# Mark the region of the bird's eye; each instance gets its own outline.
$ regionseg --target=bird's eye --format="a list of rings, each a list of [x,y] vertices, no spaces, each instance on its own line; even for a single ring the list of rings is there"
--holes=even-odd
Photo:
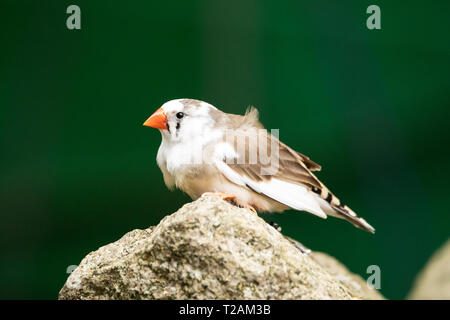
[[[182,112],[178,112],[176,115],[177,118],[179,119],[183,118],[185,114]]]

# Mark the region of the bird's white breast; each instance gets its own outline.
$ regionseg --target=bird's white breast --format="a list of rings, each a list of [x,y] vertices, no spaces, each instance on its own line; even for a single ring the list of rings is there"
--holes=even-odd
[[[213,162],[215,142],[221,139],[223,135],[223,131],[218,129],[210,130],[205,134],[198,135],[194,139],[190,139],[182,141],[173,142],[163,139],[158,151],[157,160],[159,166],[164,165],[168,172],[176,177],[177,175],[185,173],[183,172],[190,168],[201,166],[205,164],[209,164]]]

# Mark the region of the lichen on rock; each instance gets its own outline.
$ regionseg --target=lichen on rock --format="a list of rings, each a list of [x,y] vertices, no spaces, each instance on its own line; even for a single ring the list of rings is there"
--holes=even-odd
[[[346,268],[335,268],[333,272],[325,261],[333,258],[315,253],[308,255],[302,253],[280,233],[255,214],[246,209],[236,207],[215,196],[205,196],[193,202],[185,205],[176,212],[164,218],[157,226],[142,230],[133,230],[117,241],[102,247],[86,256],[70,275],[60,292],[59,299],[373,299],[382,298],[375,289],[370,295],[364,290],[359,289],[354,286],[356,280],[342,281],[343,273],[349,279],[354,279]],[[361,278],[359,285],[365,285]]]

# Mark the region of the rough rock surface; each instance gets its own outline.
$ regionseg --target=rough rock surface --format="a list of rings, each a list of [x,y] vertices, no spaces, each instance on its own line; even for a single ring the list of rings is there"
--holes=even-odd
[[[421,271],[416,279],[415,284],[409,296],[409,299],[419,299],[428,300],[433,299],[450,300],[450,240],[447,241],[431,258],[423,270]]]
[[[377,290],[372,288],[368,286],[366,281],[360,276],[356,274],[351,273],[345,266],[334,258],[325,253],[319,252],[311,252],[310,257],[316,262],[330,274],[350,291],[353,296],[356,296],[364,299],[379,300],[385,299]]]
[[[120,240],[102,247],[86,256],[68,278],[59,295],[59,299],[370,299],[383,298],[374,290],[369,294],[354,284],[360,282],[342,266],[333,259],[324,254],[314,253],[310,256],[302,253],[288,240],[262,219],[247,209],[238,208],[214,196],[207,196],[185,205],[175,213],[166,217],[155,227],[151,227],[145,230],[134,230],[123,236]]]

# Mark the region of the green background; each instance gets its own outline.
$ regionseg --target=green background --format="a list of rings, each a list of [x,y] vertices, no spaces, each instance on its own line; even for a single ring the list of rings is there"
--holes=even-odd
[[[382,293],[388,298],[403,299],[411,287],[415,276],[430,256],[449,236],[449,151],[450,61],[449,22],[450,2],[446,1],[270,1],[35,1],[1,0],[0,5],[0,215],[0,298],[56,298],[67,277],[66,267],[78,264],[87,253],[117,239],[130,230],[157,224],[162,218],[190,200],[179,191],[169,193],[154,159],[161,139],[158,131],[142,126],[142,122],[167,99],[190,97],[208,101],[226,112],[242,114],[249,104],[260,108],[262,122],[268,128],[279,128],[281,140],[324,166],[318,176],[342,200],[377,228],[374,236],[333,217],[325,221],[309,215],[291,211],[281,214],[265,214],[263,218],[280,223],[284,233],[299,240],[312,249],[329,253],[367,279],[367,266],[380,265]],[[380,5],[382,30],[366,29],[366,7],[371,4]],[[82,30],[67,30],[66,9],[69,4],[80,5]]]

